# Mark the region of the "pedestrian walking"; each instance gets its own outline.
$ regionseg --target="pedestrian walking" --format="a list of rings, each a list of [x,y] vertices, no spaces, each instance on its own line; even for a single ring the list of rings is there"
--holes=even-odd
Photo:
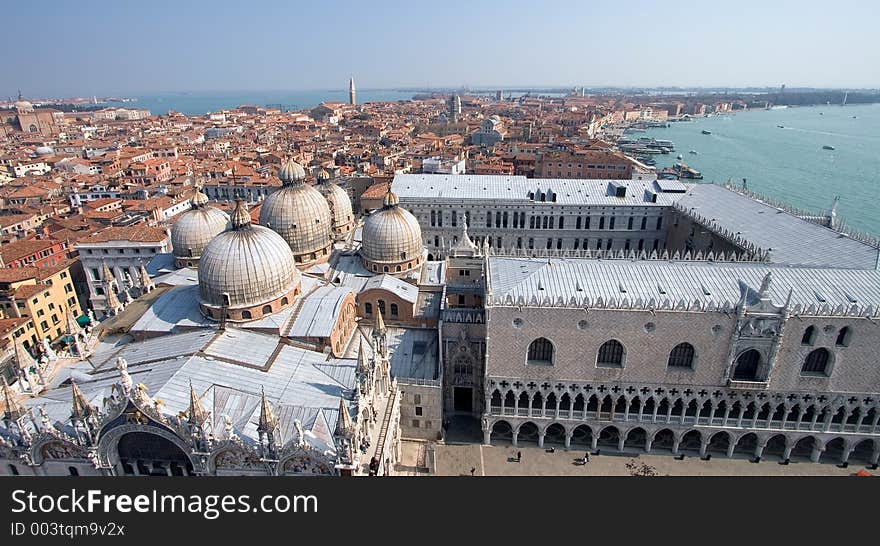
[[[474,476],[475,474],[475,469],[476,471],[475,467],[472,467],[470,471],[471,476]]]
[[[589,452],[585,452],[584,459],[584,464],[586,464],[588,463],[590,458],[590,454]]]
[[[518,451],[517,454],[517,461],[518,463],[521,462],[522,455],[520,451]]]

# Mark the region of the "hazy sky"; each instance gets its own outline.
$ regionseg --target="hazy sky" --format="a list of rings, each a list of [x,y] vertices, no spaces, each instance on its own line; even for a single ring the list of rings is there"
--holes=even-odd
[[[436,1],[328,0],[314,1],[237,0],[62,1],[4,2],[0,40],[4,54],[0,96],[14,95],[19,87],[29,97],[152,93],[162,91],[339,89],[354,75],[358,88],[545,85],[688,86],[773,86],[880,87],[880,10],[875,0],[799,1],[596,1],[444,0]]]

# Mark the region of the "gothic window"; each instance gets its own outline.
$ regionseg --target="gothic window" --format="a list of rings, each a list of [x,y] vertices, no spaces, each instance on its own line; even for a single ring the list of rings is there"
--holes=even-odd
[[[757,375],[761,359],[761,355],[756,349],[749,349],[741,354],[737,359],[735,368],[733,374],[733,379],[739,381],[758,381]]]
[[[613,339],[604,343],[598,350],[596,365],[600,367],[623,367],[625,351],[623,345],[618,341]]]
[[[643,217],[641,221],[641,230],[646,230],[647,217]]]
[[[806,358],[801,373],[813,375],[827,375],[827,370],[830,359],[830,354],[828,350],[824,348],[818,348],[809,353]]]
[[[694,359],[694,347],[690,344],[685,342],[677,345],[671,351],[668,362],[668,366],[672,368],[692,368]]]
[[[613,230],[615,227],[615,221],[616,217],[612,216],[611,216],[609,220],[609,230]]]
[[[632,230],[633,228],[634,221],[634,217],[629,217],[627,227],[628,230]]]
[[[849,327],[842,327],[838,333],[835,344],[840,347],[844,347],[849,345],[851,335],[851,331]]]
[[[584,229],[590,229],[590,218],[588,215],[585,219]]]
[[[605,219],[605,217],[604,216],[600,216],[599,221],[598,229],[604,229]]]
[[[436,212],[432,210],[430,213],[430,224],[432,227],[436,225]]]
[[[802,345],[813,345],[814,341],[815,341],[816,331],[815,327],[811,325],[806,328],[803,334],[801,341]]]
[[[535,217],[531,215],[529,225],[530,223],[530,229],[535,229]]]
[[[656,226],[656,230],[661,230],[662,226],[662,222],[663,218],[658,216]]]
[[[582,223],[582,219],[580,216],[576,218],[576,229],[581,229]]]
[[[398,315],[398,305],[394,303],[393,303],[391,304],[390,305],[391,317],[397,317]]]
[[[377,301],[379,310],[382,314],[386,314],[386,305],[384,300],[381,299]]]
[[[534,340],[529,346],[528,351],[527,363],[531,365],[552,365],[554,356],[554,348],[552,343],[547,339],[542,337]]]
[[[452,211],[451,214],[451,225],[456,228],[457,224],[458,216],[457,211]]]
[[[509,227],[508,226],[508,212],[504,211],[502,217],[502,226],[505,228]]]

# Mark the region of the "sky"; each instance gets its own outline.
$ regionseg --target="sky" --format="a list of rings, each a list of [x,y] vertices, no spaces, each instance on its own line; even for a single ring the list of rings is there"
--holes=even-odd
[[[0,84],[0,98],[21,93],[33,98],[126,94],[131,95],[177,91],[342,89],[353,75],[360,90],[404,87],[629,86],[732,87],[762,86],[880,88],[880,12],[874,0],[803,1],[767,0],[714,1],[490,0],[397,1],[393,0],[235,0],[66,1],[44,0],[37,2],[6,2],[1,13],[5,22],[0,33],[4,69]]]

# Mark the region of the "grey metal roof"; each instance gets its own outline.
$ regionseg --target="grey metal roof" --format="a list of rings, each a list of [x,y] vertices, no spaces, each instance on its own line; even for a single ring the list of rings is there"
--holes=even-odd
[[[787,212],[714,184],[698,184],[690,187],[687,193],[678,201],[678,205],[686,210],[693,209],[704,218],[712,220],[732,233],[739,233],[741,237],[763,249],[770,249],[771,262],[798,266],[867,269],[876,269],[878,261],[878,249],[843,235],[832,229],[799,218]]]
[[[404,379],[416,379],[429,380],[439,378],[439,372],[438,364],[439,360],[437,330],[429,330],[391,327],[387,329],[388,344],[391,349],[390,363],[392,376]]]
[[[282,425],[282,437],[289,438],[293,431],[293,418],[300,419],[306,429],[335,429],[340,397],[352,404],[351,395],[356,385],[356,359],[333,359],[324,354],[280,343],[277,336],[230,328],[225,331],[201,331],[168,336],[108,349],[93,358],[99,369],[86,380],[79,374],[77,383],[91,404],[100,407],[119,377],[115,364],[116,356],[123,356],[129,364],[128,370],[135,384],[143,383],[153,398],[162,400],[164,414],[173,415],[188,408],[190,382],[212,413],[217,424],[225,413],[231,418],[237,431],[244,438],[256,439],[261,390],[264,389]],[[71,407],[71,387],[62,385],[26,402],[31,407],[44,406],[52,421],[62,430],[68,430]]]
[[[669,206],[683,195],[679,193],[662,193],[654,180],[549,179],[527,178],[523,176],[485,175],[405,174],[397,174],[392,184],[392,189],[398,196],[404,206],[409,201],[422,202],[441,199],[445,200],[516,201],[524,203],[540,203],[529,198],[529,192],[551,191],[556,194],[557,200],[546,204],[624,206]],[[626,197],[615,197],[611,187],[616,184],[627,186]],[[657,202],[651,202],[650,193],[656,193]]]
[[[583,259],[547,259],[492,257],[490,261],[489,285],[492,301],[496,305],[510,301],[539,302],[570,302],[573,296],[579,302],[585,297],[594,302],[600,297],[607,303],[612,297],[616,301],[656,300],[658,308],[663,300],[692,302],[699,301],[704,306],[710,302],[736,304],[743,295],[741,281],[756,291],[769,271],[773,273],[769,294],[772,301],[779,305],[784,304],[791,289],[791,306],[824,306],[849,309],[854,305],[876,309],[880,304],[880,271],[868,270],[782,267],[753,262],[735,263],[640,261]]]
[[[349,287],[323,286],[305,296],[288,336],[293,337],[329,337],[340,315],[345,297],[353,291]]]
[[[377,289],[385,290],[398,296],[402,299],[411,303],[415,303],[419,293],[418,288],[391,275],[384,274],[371,277],[364,285],[362,291]]]

